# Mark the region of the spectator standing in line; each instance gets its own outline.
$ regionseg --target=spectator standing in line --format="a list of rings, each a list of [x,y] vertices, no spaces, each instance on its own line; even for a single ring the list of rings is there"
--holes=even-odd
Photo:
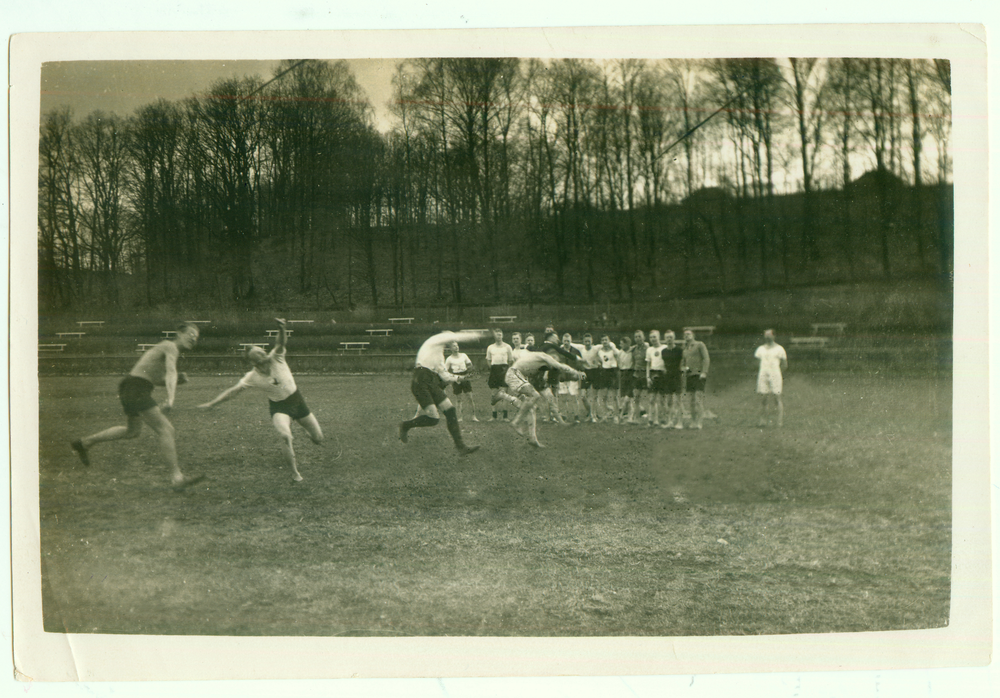
[[[710,357],[706,346],[703,342],[696,340],[692,330],[686,329],[684,333],[684,341],[682,359],[682,368],[686,383],[686,393],[691,396],[691,427],[701,430],[703,426],[705,389],[710,365]]]
[[[448,373],[455,377],[455,381],[452,385],[453,393],[456,398],[455,403],[459,422],[463,422],[462,409],[463,402],[468,399],[472,412],[472,421],[478,422],[474,399],[472,394],[473,390],[471,379],[474,367],[469,356],[461,351],[457,342],[452,342],[448,347],[450,353],[445,362],[445,368]]]

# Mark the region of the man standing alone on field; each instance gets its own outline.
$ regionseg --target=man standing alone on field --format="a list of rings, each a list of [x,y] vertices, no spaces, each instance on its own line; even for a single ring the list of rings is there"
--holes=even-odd
[[[89,449],[97,443],[135,438],[140,435],[144,423],[154,430],[158,438],[161,455],[172,471],[172,485],[179,490],[204,480],[204,476],[185,476],[179,467],[176,448],[174,427],[164,414],[172,408],[175,397],[176,385],[186,383],[186,375],[177,373],[176,364],[181,349],[193,349],[199,337],[199,331],[196,325],[186,323],[178,326],[175,339],[164,340],[146,351],[119,385],[119,395],[127,420],[127,425],[112,427],[96,434],[72,441],[71,445],[85,466],[89,464]],[[168,394],[161,407],[152,397],[154,386],[164,386]]]
[[[273,425],[281,437],[283,453],[291,468],[294,482],[302,481],[293,447],[293,438],[290,421],[294,420],[305,429],[313,443],[322,444],[323,434],[316,418],[311,412],[298,389],[293,376],[285,360],[287,338],[286,323],[284,319],[276,318],[279,327],[277,342],[269,354],[259,347],[251,346],[245,354],[253,367],[238,383],[199,408],[206,409],[229,399],[247,387],[262,389],[267,396]]]
[[[765,343],[757,348],[754,355],[759,363],[759,369],[757,385],[757,392],[761,397],[761,405],[758,426],[763,427],[767,424],[768,403],[773,399],[777,408],[777,426],[781,427],[783,423],[783,408],[782,395],[783,381],[782,374],[787,368],[787,355],[784,348],[776,343],[773,330],[769,329],[764,332]]]
[[[426,340],[417,353],[416,364],[411,382],[411,391],[418,403],[418,410],[413,419],[399,423],[399,439],[406,444],[408,440],[408,432],[414,428],[435,426],[440,420],[440,413],[444,413],[448,430],[459,453],[463,455],[470,454],[478,450],[479,446],[467,447],[463,441],[455,407],[444,393],[443,384],[454,383],[457,379],[446,372],[445,367],[444,348],[454,342],[478,341],[486,335],[476,331],[463,331],[461,332],[441,332]]]
[[[692,329],[684,329],[684,342],[681,365],[683,373],[686,378],[686,392],[691,395],[691,408],[692,428],[702,429],[705,409],[704,404],[705,389],[710,363],[710,358],[706,345],[702,342],[696,340]]]

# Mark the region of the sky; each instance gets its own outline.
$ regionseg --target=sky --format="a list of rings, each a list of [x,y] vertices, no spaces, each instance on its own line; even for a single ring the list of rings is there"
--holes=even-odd
[[[97,110],[128,117],[138,108],[162,98],[171,101],[179,101],[204,91],[219,79],[257,75],[266,80],[272,78],[279,61],[249,60],[224,61],[204,60],[193,61],[173,60],[125,60],[119,61],[65,61],[44,63],[41,74],[40,108],[42,114],[66,106],[71,107],[75,119],[80,119]],[[398,59],[355,59],[347,61],[358,82],[365,91],[374,110],[376,129],[387,132],[393,123],[387,105],[392,95],[391,79]]]

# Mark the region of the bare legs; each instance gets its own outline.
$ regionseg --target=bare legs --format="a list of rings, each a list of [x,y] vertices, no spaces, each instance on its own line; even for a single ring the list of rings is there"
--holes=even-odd
[[[293,446],[294,438],[291,429],[291,417],[283,413],[275,413],[272,417],[272,422],[281,439],[281,449],[286,461],[290,465],[294,481],[298,482],[303,480],[298,468]],[[322,431],[314,415],[310,414],[305,417],[296,421],[306,431],[313,443],[320,445],[323,441]]]
[[[185,476],[179,466],[176,448],[174,427],[158,407],[153,407],[135,416],[128,416],[127,425],[112,427],[96,434],[81,439],[73,443],[73,447],[85,464],[89,464],[87,449],[98,443],[136,438],[141,434],[143,424],[148,425],[156,435],[161,456],[170,469],[172,484],[176,487],[184,487],[202,480],[203,476],[191,477]]]

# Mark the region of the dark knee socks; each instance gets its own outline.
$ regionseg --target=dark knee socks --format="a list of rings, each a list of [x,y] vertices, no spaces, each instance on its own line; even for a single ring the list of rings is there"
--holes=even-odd
[[[413,419],[404,422],[403,425],[406,430],[418,427],[431,427],[436,425],[439,423],[439,419],[431,417],[427,415],[419,415]]]
[[[462,439],[459,423],[458,424],[456,409],[453,407],[443,411],[446,421],[447,427],[455,443],[456,447],[460,448],[464,447],[464,443]]]

